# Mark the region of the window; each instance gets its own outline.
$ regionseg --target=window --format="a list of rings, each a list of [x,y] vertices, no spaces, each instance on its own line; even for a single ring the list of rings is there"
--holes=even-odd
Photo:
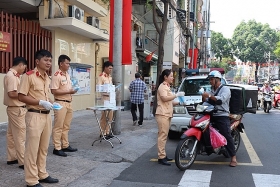
[[[182,83],[179,91],[181,91],[185,92],[185,96],[189,96],[202,95],[203,92],[207,92],[211,91],[211,86],[209,82],[209,79],[202,78],[200,79],[185,79],[183,83]],[[221,81],[222,84],[226,84],[225,80],[223,78]]]

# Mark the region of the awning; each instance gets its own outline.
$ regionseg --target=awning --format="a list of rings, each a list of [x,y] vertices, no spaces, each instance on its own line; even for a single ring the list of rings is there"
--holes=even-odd
[[[152,53],[152,52],[146,49],[140,48],[136,48],[136,50],[135,50],[137,54],[138,54],[144,57],[144,58],[148,55]],[[152,61],[157,61],[158,60],[158,56],[155,54],[153,54],[152,59]]]

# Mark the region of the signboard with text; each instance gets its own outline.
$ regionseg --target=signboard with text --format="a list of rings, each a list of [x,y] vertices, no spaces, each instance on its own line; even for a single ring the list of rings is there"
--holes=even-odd
[[[0,51],[10,52],[11,51],[10,47],[11,49],[10,44],[10,33],[0,31]]]

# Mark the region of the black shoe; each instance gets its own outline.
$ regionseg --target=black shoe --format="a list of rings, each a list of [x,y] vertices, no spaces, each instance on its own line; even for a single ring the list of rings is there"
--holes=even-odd
[[[166,158],[162,159],[158,159],[158,163],[163,165],[170,166],[171,164],[167,162]]]
[[[49,176],[47,178],[39,180],[39,182],[44,183],[57,183],[60,181],[57,179],[53,178]]]
[[[168,161],[172,161],[174,159],[170,158],[169,159],[166,155],[165,159]]]
[[[75,152],[79,149],[73,148],[69,145],[67,148],[62,149],[62,151],[67,152]]]
[[[21,165],[18,167],[24,170],[24,165]]]
[[[53,152],[53,154],[58,156],[67,157],[67,154],[62,151],[63,150],[58,150],[54,149]]]
[[[13,160],[15,161],[7,161],[7,165],[18,164],[18,160]]]
[[[44,187],[39,183],[35,185],[34,185],[30,186],[32,185],[27,185],[27,187]]]

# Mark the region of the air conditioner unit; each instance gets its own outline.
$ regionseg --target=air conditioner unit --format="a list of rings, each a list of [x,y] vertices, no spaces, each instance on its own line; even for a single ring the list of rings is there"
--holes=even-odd
[[[99,19],[92,16],[88,16],[90,17],[87,17],[87,22],[88,24],[93,26],[99,29],[100,27],[100,20]]]
[[[69,17],[75,17],[76,19],[84,21],[84,10],[83,10],[78,7],[74,5],[69,5],[68,10]]]

